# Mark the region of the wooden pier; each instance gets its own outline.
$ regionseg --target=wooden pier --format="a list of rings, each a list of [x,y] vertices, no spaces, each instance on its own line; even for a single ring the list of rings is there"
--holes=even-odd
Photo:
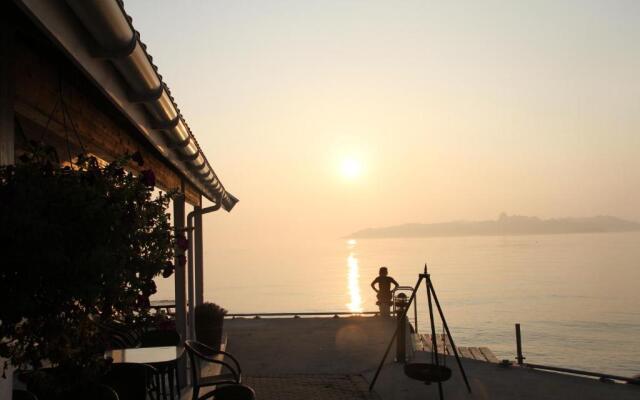
[[[490,349],[486,347],[462,347],[457,347],[458,355],[462,358],[466,358],[493,363],[499,363],[498,359]],[[414,334],[414,342],[415,350],[432,352],[433,350],[431,334]],[[436,345],[439,354],[454,355],[453,348],[447,336],[443,334],[436,335]]]

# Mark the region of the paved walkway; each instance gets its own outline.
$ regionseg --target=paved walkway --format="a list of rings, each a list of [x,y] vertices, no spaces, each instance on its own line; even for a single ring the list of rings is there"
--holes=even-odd
[[[367,383],[362,376],[356,375],[284,375],[264,377],[247,376],[244,382],[255,390],[260,400],[297,400],[301,399],[314,400],[378,400],[377,396],[368,392]]]
[[[359,374],[363,371],[377,366],[394,331],[395,325],[393,320],[376,317],[346,317],[344,318],[309,318],[245,319],[225,320],[225,330],[228,336],[228,350],[240,360],[244,373],[248,376],[269,376],[287,374]],[[389,362],[394,361],[391,356]]]
[[[470,400],[474,399],[491,400],[565,400],[569,399],[582,400],[640,400],[640,386],[624,384],[603,383],[598,380],[518,367],[501,367],[496,364],[463,358],[462,362],[474,393],[468,393],[454,358],[447,356],[446,364],[452,371],[452,378],[443,384],[445,400]],[[384,367],[376,383],[375,392],[384,400],[421,400],[438,398],[437,384],[426,385],[419,381],[412,380],[406,377],[401,364],[391,364]],[[417,352],[415,356],[417,362],[430,362],[431,353]],[[369,381],[373,376],[373,370],[363,374]]]
[[[374,317],[348,317],[336,319],[328,318],[247,319],[225,320],[225,327],[228,338],[228,350],[240,360],[247,383],[255,388],[259,400],[278,399],[376,399],[367,393],[367,380],[371,379],[395,327],[394,321]],[[468,359],[462,361],[473,389],[473,394],[468,394],[454,360],[449,356],[446,363],[453,371],[452,379],[444,384],[446,399],[535,400],[539,399],[552,400],[578,399],[583,400],[610,399],[640,399],[640,386],[603,383],[590,379],[522,368],[501,368],[495,364]],[[374,394],[383,400],[412,400],[438,398],[437,386],[411,380],[404,375],[402,364],[393,363],[394,348],[381,373]],[[431,353],[415,352],[416,361],[429,362]]]

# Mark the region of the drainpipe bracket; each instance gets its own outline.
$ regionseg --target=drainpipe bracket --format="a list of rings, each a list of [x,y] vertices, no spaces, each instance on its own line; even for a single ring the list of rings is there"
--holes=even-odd
[[[172,129],[176,127],[180,121],[180,117],[176,115],[176,117],[169,121],[156,121],[152,123],[151,128],[155,130],[168,130]]]
[[[100,45],[96,43],[96,44],[91,51],[91,55],[95,58],[104,59],[118,59],[125,58],[131,55],[135,49],[138,44],[139,40],[138,32],[134,31],[134,33],[131,38],[127,44],[121,47],[113,49],[106,49]],[[95,38],[94,41],[95,44]]]
[[[128,99],[133,103],[145,103],[157,101],[162,96],[164,89],[164,85],[160,84],[156,89],[152,89],[145,93],[138,93],[130,90],[127,94]]]

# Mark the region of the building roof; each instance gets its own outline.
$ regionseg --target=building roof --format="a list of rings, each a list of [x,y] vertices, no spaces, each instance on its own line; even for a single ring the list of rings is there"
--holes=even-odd
[[[61,1],[15,0],[42,27],[44,32],[51,36],[113,103],[134,125],[167,161],[179,170],[185,178],[207,198],[216,203],[220,203],[225,210],[230,211],[238,200],[226,190],[207,159],[170,92],[134,26],[131,17],[125,12],[122,0],[73,0]]]

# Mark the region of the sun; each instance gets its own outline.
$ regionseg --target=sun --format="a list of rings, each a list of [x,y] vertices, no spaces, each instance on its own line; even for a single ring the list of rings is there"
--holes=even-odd
[[[343,176],[348,179],[354,179],[360,176],[362,169],[362,164],[357,160],[353,158],[344,159],[341,165],[341,172]]]

